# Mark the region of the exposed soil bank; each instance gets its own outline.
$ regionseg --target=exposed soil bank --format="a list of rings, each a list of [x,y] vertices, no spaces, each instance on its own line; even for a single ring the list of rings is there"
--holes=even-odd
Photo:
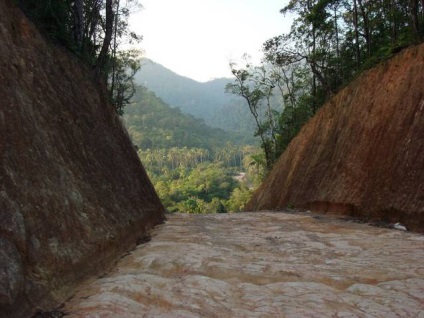
[[[390,60],[368,71],[340,92],[317,113],[302,129],[279,159],[269,176],[257,191],[247,206],[245,210],[272,210],[290,206],[326,213],[337,213],[369,219],[378,219],[388,222],[400,222],[412,230],[424,233],[424,44],[406,49]]]
[[[35,308],[46,309],[60,301],[83,279],[109,266],[118,255],[132,246],[156,224],[162,221],[164,210],[145,172],[129,139],[113,109],[103,98],[93,80],[90,70],[82,67],[78,60],[62,49],[47,43],[11,0],[2,0],[0,4],[0,240],[0,317],[28,317]]]

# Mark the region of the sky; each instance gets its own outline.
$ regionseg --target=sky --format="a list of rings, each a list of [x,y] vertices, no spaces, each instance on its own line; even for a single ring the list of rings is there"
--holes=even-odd
[[[289,31],[291,20],[278,12],[289,0],[140,0],[143,9],[133,14],[130,20],[130,29],[143,36],[143,40],[138,47],[143,50],[145,56],[181,75],[203,82],[217,78],[230,77],[229,60],[239,60],[245,52],[251,56],[253,61],[259,61],[261,55],[260,51],[263,43],[269,38]]]

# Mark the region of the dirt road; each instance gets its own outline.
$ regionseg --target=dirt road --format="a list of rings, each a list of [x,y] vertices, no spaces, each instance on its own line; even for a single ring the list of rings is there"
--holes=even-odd
[[[122,258],[109,274],[82,287],[64,308],[71,318],[82,317],[114,317],[118,318],[145,317],[382,317],[424,317],[424,236],[395,230],[372,227],[365,225],[307,213],[297,214],[267,212],[207,215],[170,215],[166,223],[156,228],[151,241],[138,247],[128,255]]]

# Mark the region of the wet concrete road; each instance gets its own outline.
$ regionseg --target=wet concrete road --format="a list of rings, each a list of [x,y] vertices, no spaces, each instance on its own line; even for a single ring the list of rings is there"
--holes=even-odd
[[[64,307],[71,317],[114,317],[118,318],[145,317],[344,317],[415,317],[424,318],[424,236],[396,230],[377,228],[327,217],[308,214],[268,213],[240,213],[236,214],[202,215],[170,215],[166,223],[156,228],[151,241],[140,246],[119,261],[115,268],[107,275],[83,286]]]

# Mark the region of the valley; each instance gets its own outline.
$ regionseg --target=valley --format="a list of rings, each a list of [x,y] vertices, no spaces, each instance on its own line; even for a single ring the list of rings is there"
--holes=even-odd
[[[0,317],[14,318],[187,317],[420,317],[424,317],[424,39],[424,1],[291,1],[274,13],[292,16],[290,31],[264,40],[261,60],[254,64],[247,54],[228,64],[233,78],[200,83],[178,75],[152,61],[142,60],[139,44],[143,37],[129,28],[134,9],[141,9],[139,1],[101,0],[86,1],[4,0],[0,2],[0,237]],[[199,45],[191,26],[169,42],[170,25],[161,18],[154,22],[165,30],[154,42],[168,45],[165,55],[191,51],[180,43]],[[160,14],[198,16],[211,14],[183,1],[170,11],[168,5],[161,8]],[[216,45],[204,36],[204,47],[224,48],[220,37]],[[235,16],[244,17],[243,10],[255,2],[248,2],[237,8]],[[204,66],[217,65],[210,60],[202,60]],[[261,10],[269,2],[257,1]]]
[[[131,104],[126,106],[123,119],[133,143],[161,200],[169,212],[205,213],[228,212],[241,211],[249,199],[253,191],[259,184],[264,174],[263,168],[258,160],[261,156],[261,149],[252,142],[252,137],[243,133],[219,128],[215,128],[205,124],[204,120],[182,112],[179,108],[171,107],[147,88],[139,86]],[[246,178],[240,179],[235,176],[243,172]]]

